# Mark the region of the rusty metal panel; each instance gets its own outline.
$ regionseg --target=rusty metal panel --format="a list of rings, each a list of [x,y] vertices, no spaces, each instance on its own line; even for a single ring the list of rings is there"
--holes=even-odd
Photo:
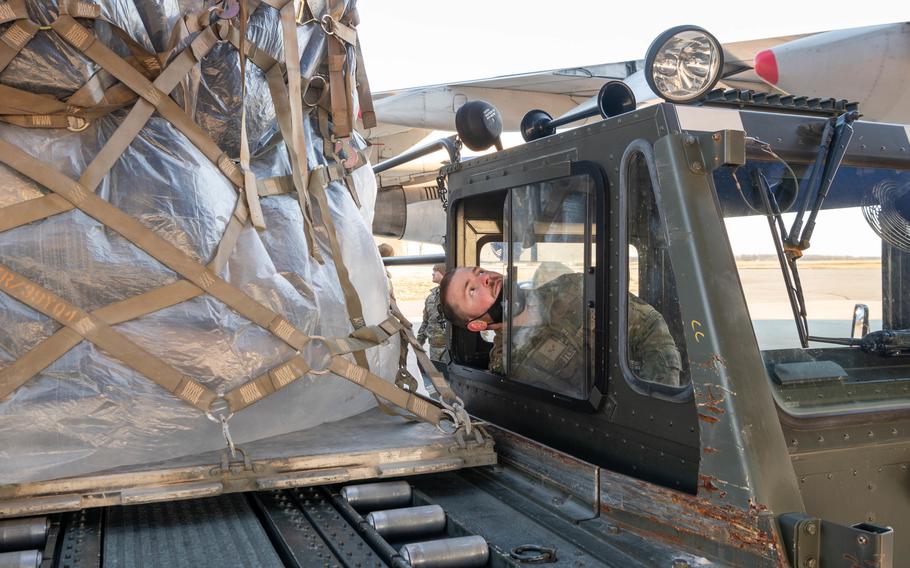
[[[641,535],[649,535],[664,543],[738,565],[759,566],[785,565],[786,561],[774,515],[765,507],[755,504],[745,509],[733,505],[717,504],[712,500],[668,489],[630,477],[600,469],[601,511],[606,518]],[[721,491],[707,479],[703,479],[707,492]]]

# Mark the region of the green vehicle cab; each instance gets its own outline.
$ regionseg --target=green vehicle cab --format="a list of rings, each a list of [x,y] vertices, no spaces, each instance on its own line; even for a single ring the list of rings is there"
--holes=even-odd
[[[498,337],[453,327],[446,375],[472,414],[602,468],[597,493],[601,511],[648,533],[735,565],[869,566],[901,565],[910,557],[910,541],[892,538],[910,529],[910,198],[910,128],[865,122],[844,102],[759,97],[734,91],[709,96],[698,106],[662,104],[620,112],[600,122],[533,140],[528,144],[446,166],[448,221],[446,254],[449,268],[477,266],[503,274],[503,328]],[[651,373],[634,325],[642,302],[660,314],[679,354],[674,380]],[[528,338],[569,318],[579,334],[577,343],[551,342],[553,370],[529,360]],[[546,314],[535,324],[511,323],[533,291],[569,281],[559,313]],[[492,339],[501,353],[491,365]]]

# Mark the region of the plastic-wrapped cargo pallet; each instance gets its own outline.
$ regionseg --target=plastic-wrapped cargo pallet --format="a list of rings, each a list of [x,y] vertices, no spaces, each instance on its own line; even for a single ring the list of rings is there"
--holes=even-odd
[[[332,370],[352,376],[306,373],[329,359],[316,350],[357,351],[345,342],[313,342],[308,337],[344,338],[364,324],[360,336],[383,343],[358,352],[357,361],[388,381],[399,370],[399,335],[390,311],[385,274],[370,232],[376,181],[357,150],[364,142],[341,123],[358,115],[357,58],[354,1],[264,1],[235,15],[236,2],[113,0],[0,0],[0,138],[0,484],[58,478],[221,448],[225,443],[218,419],[230,416],[230,432],[237,443],[293,431],[354,415],[377,404],[374,395],[356,382],[364,380],[353,355],[335,355]],[[426,419],[427,405],[397,388],[409,408]],[[347,289],[339,252],[362,307],[362,322]],[[300,56],[300,77],[282,64],[295,47]],[[243,168],[241,125],[246,122],[250,170]],[[341,143],[326,143],[332,129]]]

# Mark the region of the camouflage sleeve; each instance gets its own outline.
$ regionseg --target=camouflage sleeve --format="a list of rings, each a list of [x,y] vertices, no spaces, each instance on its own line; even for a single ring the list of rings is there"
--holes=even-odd
[[[494,336],[493,347],[490,352],[489,370],[499,374],[505,374],[503,355],[503,343],[502,334],[500,331],[496,331]]]
[[[650,305],[636,298],[630,297],[629,312],[629,340],[630,359],[640,364],[642,379],[672,386],[679,386],[680,382],[681,359],[674,340],[662,315]]]
[[[435,306],[432,300],[432,293],[425,298],[425,303],[423,313],[423,319],[418,331],[416,338],[420,345],[423,345],[427,339],[428,335],[428,329],[430,318],[436,316],[431,312]]]

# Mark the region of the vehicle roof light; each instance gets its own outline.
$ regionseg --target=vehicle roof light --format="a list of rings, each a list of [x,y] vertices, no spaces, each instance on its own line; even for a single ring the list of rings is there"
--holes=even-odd
[[[720,78],[723,67],[723,49],[717,39],[705,30],[696,26],[687,25],[672,28],[659,35],[652,43],[647,52],[645,73],[648,84],[652,90],[665,100],[678,103],[695,100],[711,90]]]

